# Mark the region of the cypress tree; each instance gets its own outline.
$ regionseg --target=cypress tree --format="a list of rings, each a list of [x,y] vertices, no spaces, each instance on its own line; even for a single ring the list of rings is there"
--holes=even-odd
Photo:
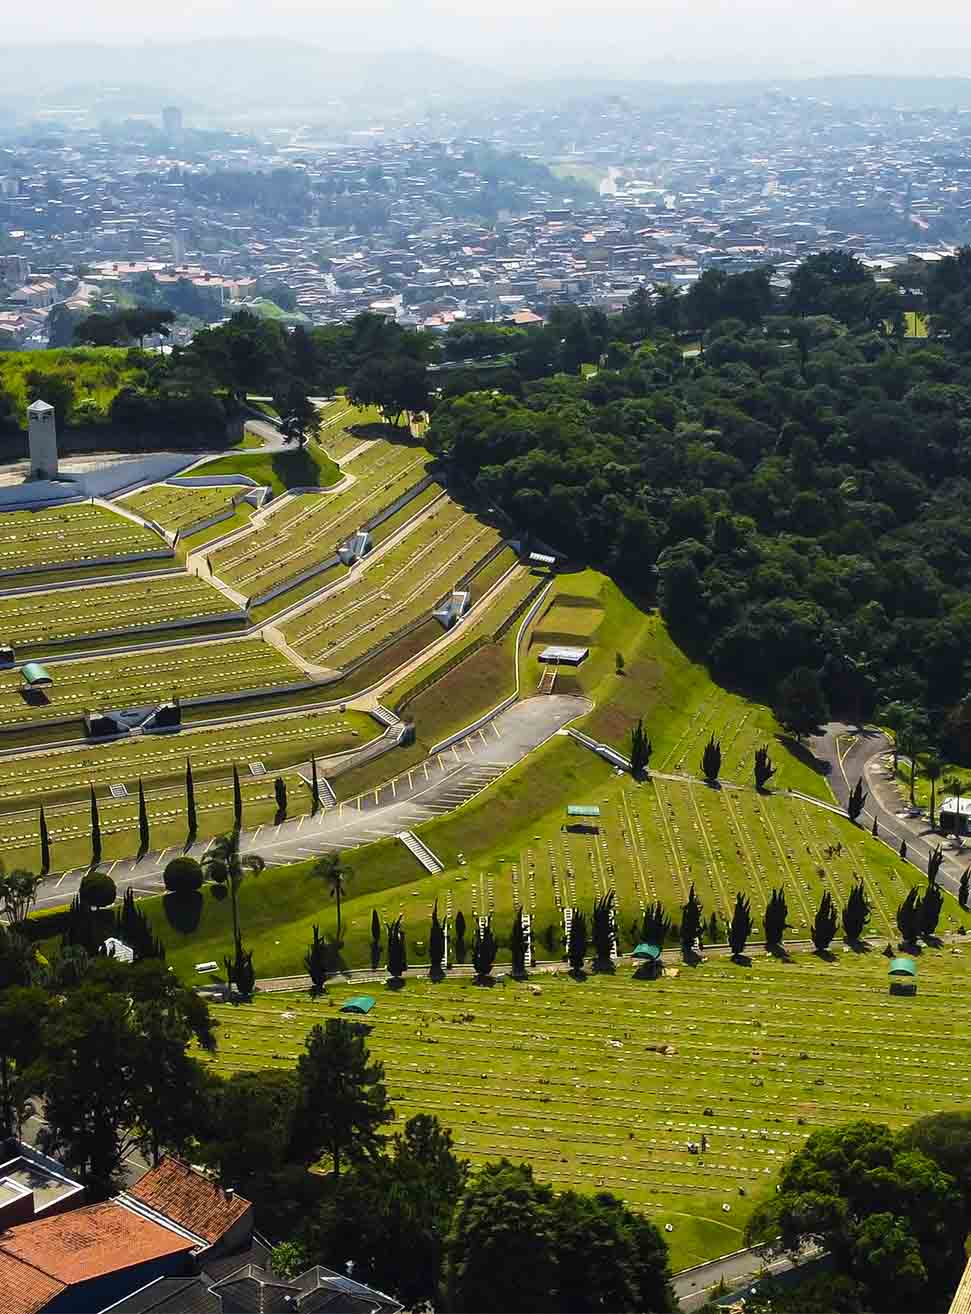
[[[274,787],[275,799],[277,806],[276,823],[279,824],[286,819],[288,810],[288,799],[286,782],[283,777],[279,776],[275,778]]]
[[[915,944],[920,933],[921,927],[921,910],[922,900],[916,887],[912,887],[898,908],[896,916],[897,927],[904,943]]]
[[[944,860],[944,854],[942,846],[937,845],[934,850],[930,851],[928,856],[927,867],[928,882],[932,885],[936,884],[937,877]]]
[[[436,899],[433,909],[429,939],[429,956],[431,975],[437,978],[443,974],[442,966],[445,954],[445,938],[444,929],[438,916]]]
[[[514,977],[521,977],[526,975],[526,963],[527,947],[522,906],[519,904],[514,915],[510,939],[510,948],[512,967],[512,973]]]
[[[311,756],[311,803],[312,815],[315,815],[320,810],[321,804],[317,766],[315,756]]]
[[[91,834],[91,847],[92,851],[91,866],[96,867],[102,860],[102,842],[99,813],[93,783],[90,787],[90,812]]]
[[[641,931],[642,940],[663,949],[664,942],[670,930],[671,922],[659,899],[652,904],[648,905],[644,912]]]
[[[871,906],[866,896],[864,884],[861,879],[852,887],[842,912],[842,924],[845,937],[850,942],[858,941],[861,937],[871,914]]]
[[[646,775],[652,750],[652,743],[644,728],[642,718],[639,718],[631,731],[630,750],[631,773],[635,778]]]
[[[464,963],[466,955],[466,920],[461,910],[459,910],[455,919],[455,945],[456,959],[459,964]]]
[[[836,933],[838,922],[836,907],[830,893],[827,889],[822,896],[814,920],[811,932],[811,938],[817,952],[822,953],[828,948]]]
[[[571,922],[567,945],[567,957],[573,972],[577,975],[582,974],[587,948],[587,932],[585,915],[575,907],[572,911]]]
[[[690,887],[688,902],[682,907],[681,934],[682,951],[686,954],[692,952],[695,942],[699,939],[703,924],[703,909],[701,903],[696,894],[694,883]]]
[[[753,920],[751,914],[749,897],[737,892],[731,923],[728,934],[728,942],[731,948],[733,958],[739,958],[743,953],[753,928]]]
[[[704,750],[701,766],[704,777],[709,783],[714,784],[719,777],[722,759],[720,741],[716,741],[712,734]]]
[[[234,762],[233,767],[233,797],[234,819],[234,830],[237,835],[241,832],[242,826],[242,799],[240,782],[238,770]]]
[[[150,839],[149,822],[142,779],[139,777],[138,788],[138,801],[139,813],[138,817],[139,833],[139,847],[138,858],[143,857],[150,847]]]
[[[592,916],[592,936],[597,960],[601,963],[609,963],[614,940],[613,929],[613,915],[614,897],[613,890],[595,901]]]
[[[373,942],[380,942],[381,938],[381,926],[379,917],[376,909],[372,909],[371,936]]]
[[[324,991],[326,982],[326,946],[320,935],[318,924],[313,924],[313,939],[304,957],[304,963],[306,970],[312,981],[312,993],[316,995]]]
[[[785,930],[787,925],[787,904],[782,887],[773,890],[766,908],[764,922],[766,947],[776,949],[781,949]]]
[[[847,813],[850,820],[855,824],[863,811],[868,794],[863,788],[863,781],[860,777],[850,794],[847,805]]]
[[[924,939],[929,939],[934,935],[937,929],[943,905],[943,895],[939,887],[935,884],[931,884],[925,891],[920,908],[920,932]]]
[[[402,916],[400,915],[394,921],[388,924],[387,931],[387,970],[393,980],[400,980],[407,969],[407,957],[405,935],[402,924]]]
[[[969,890],[971,890],[971,865],[963,873],[960,880],[958,898],[960,907],[966,910],[968,906],[969,896]]]
[[[187,756],[186,761],[185,783],[188,837],[190,843],[195,840],[198,828],[194,786],[191,763]]]
[[[492,929],[492,921],[491,916],[484,922],[477,920],[472,953],[472,959],[476,974],[480,979],[490,976],[496,958],[498,945]]]
[[[756,749],[754,764],[754,778],[757,791],[763,792],[768,781],[775,773],[776,769],[772,764],[767,745],[762,745]]]
[[[41,806],[39,817],[40,850],[41,860],[41,875],[47,875],[50,870],[51,855],[50,850],[50,839],[43,806]]]

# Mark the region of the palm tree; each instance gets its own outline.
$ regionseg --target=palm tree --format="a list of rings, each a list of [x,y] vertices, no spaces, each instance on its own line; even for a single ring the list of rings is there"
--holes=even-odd
[[[935,828],[936,792],[936,785],[943,772],[943,762],[935,749],[931,749],[925,759],[924,767],[925,775],[929,781],[931,789],[930,798],[930,820],[931,828]]]
[[[917,770],[917,759],[923,740],[916,718],[909,718],[901,727],[897,737],[899,744],[900,752],[910,760],[910,800],[911,806],[916,806],[915,789]]]
[[[205,877],[218,883],[228,883],[231,897],[234,933],[234,943],[239,940],[238,891],[247,870],[259,875],[265,867],[265,861],[257,854],[242,854],[239,850],[239,833],[235,831],[230,834],[219,836],[202,859],[202,866]]]
[[[329,886],[331,895],[336,898],[337,924],[336,941],[339,948],[341,941],[341,900],[345,891],[347,881],[352,877],[352,870],[343,864],[340,854],[336,850],[321,856],[314,864],[311,870],[312,875],[322,879]]]

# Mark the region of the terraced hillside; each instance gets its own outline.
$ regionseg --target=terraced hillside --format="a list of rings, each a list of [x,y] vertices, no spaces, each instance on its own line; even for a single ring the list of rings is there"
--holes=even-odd
[[[104,634],[128,631],[134,635],[138,630],[153,626],[177,627],[210,617],[216,618],[234,610],[233,604],[220,592],[195,576],[179,574],[162,576],[154,580],[124,580],[109,584],[0,596],[0,639],[18,648],[36,651],[50,645],[61,645]]]
[[[58,567],[76,566],[84,567],[106,559],[130,554],[167,552],[167,545],[157,533],[125,517],[93,503],[83,502],[35,510],[0,511],[0,576],[9,572],[43,571]]]
[[[155,521],[173,533],[181,532],[200,522],[229,508],[246,492],[245,487],[229,485],[209,487],[190,487],[161,483],[126,497],[123,503],[140,515]]]
[[[346,465],[343,473],[354,481],[339,491],[327,493],[308,493],[287,498],[231,543],[214,551],[210,557],[213,572],[246,597],[256,598],[332,557],[341,543],[425,478],[429,457],[422,448],[378,440]]]
[[[228,642],[211,642],[131,654],[60,662],[49,667],[54,683],[49,689],[25,692],[19,670],[0,671],[0,730],[28,727],[30,723],[66,717],[79,720],[86,712],[137,706],[178,698],[201,698],[216,694],[230,694],[295,683],[303,677],[277,649],[257,638]]]

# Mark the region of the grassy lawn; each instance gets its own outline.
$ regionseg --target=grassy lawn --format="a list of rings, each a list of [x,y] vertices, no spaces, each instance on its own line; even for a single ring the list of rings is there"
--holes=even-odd
[[[746,968],[719,958],[655,982],[633,980],[628,969],[579,981],[564,976],[534,975],[525,985],[505,980],[486,990],[466,980],[409,980],[399,992],[374,985],[378,1005],[368,1018],[368,1045],[385,1066],[389,1090],[399,1119],[428,1110],[453,1129],[459,1151],[476,1162],[504,1155],[531,1160],[540,1179],[583,1190],[610,1189],[674,1228],[668,1234],[675,1269],[738,1247],[746,1215],[755,1201],[771,1189],[779,1166],[813,1130],[863,1115],[898,1126],[943,1106],[966,1108],[971,1100],[964,1060],[968,1027],[952,1006],[967,977],[968,946],[956,951],[928,951],[921,957],[919,994],[912,999],[888,994],[886,961],[879,954],[838,953],[832,964],[804,954],[787,963],[758,957]],[[295,993],[266,996],[245,1007],[215,1006],[221,1032],[213,1064],[220,1072],[293,1065],[309,1026],[335,1012],[361,986],[334,984],[320,1001]],[[690,1152],[705,1134],[706,1153]]]
[[[449,593],[499,540],[499,532],[483,524],[447,499],[389,552],[366,569],[346,588],[320,601],[282,627],[287,638],[299,653],[339,670],[407,624],[430,611],[440,598]]]
[[[224,595],[197,577],[181,574],[150,580],[124,581],[103,585],[60,589],[45,593],[30,593],[0,597],[0,636],[19,649],[42,650],[46,644],[63,644],[106,631],[121,630],[166,622],[173,624],[232,610],[232,605]]]
[[[149,704],[173,698],[203,697],[210,694],[235,692],[298,681],[302,676],[277,649],[257,638],[228,643],[214,643],[59,663],[48,668],[55,682],[51,688],[25,696],[19,671],[0,671],[0,730],[28,726],[33,722],[69,715],[80,721],[86,711]],[[59,738],[72,732],[61,726]]]
[[[162,483],[126,497],[124,501],[132,510],[148,519],[154,520],[172,532],[178,532],[229,507],[235,497],[240,497],[246,490],[240,486],[204,487],[187,487]]]
[[[349,487],[329,495],[311,493],[293,498],[271,513],[268,519],[231,545],[216,550],[211,557],[215,574],[252,598],[290,579],[333,555],[338,546],[386,507],[417,484],[426,473],[427,455],[422,449],[378,443],[366,451],[346,468],[356,479]]]
[[[167,551],[169,547],[157,533],[121,515],[117,515],[103,507],[87,503],[77,503],[31,511],[6,511],[0,514],[0,573],[32,567],[40,571],[53,566],[73,565],[84,566],[97,559],[131,553]],[[137,562],[126,566],[129,571],[138,569]]]
[[[267,453],[245,452],[213,459],[193,469],[193,473],[201,475],[236,474],[248,476],[258,485],[269,486],[276,497],[292,487],[310,486],[329,487],[341,477],[337,467],[323,451],[314,445],[304,448]]]

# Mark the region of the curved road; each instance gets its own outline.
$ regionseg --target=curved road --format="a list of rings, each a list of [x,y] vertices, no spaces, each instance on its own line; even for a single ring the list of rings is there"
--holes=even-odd
[[[269,863],[297,862],[330,850],[356,847],[397,834],[458,808],[592,706],[587,699],[564,695],[533,696],[512,705],[466,738],[371,791],[345,803],[325,807],[316,817],[301,816],[277,825],[269,824],[241,834],[241,850],[260,854]],[[125,860],[102,865],[122,892],[131,885],[137,894],[157,893],[162,887],[162,872],[166,863],[183,850],[172,848],[146,855],[141,861]],[[71,901],[87,869],[76,868],[57,877],[45,878],[37,900],[37,907],[52,907]],[[187,852],[199,858],[213,841],[195,843]],[[309,763],[303,768],[309,780]]]
[[[838,802],[845,808],[852,789],[861,777],[868,795],[859,824],[871,830],[875,818],[879,837],[896,851],[906,839],[908,860],[926,875],[928,854],[940,843],[944,846],[945,857],[938,879],[940,886],[956,896],[962,872],[967,867],[970,855],[959,850],[954,840],[949,840],[931,828],[926,816],[907,816],[908,807],[891,772],[884,767],[881,758],[892,750],[892,744],[886,735],[875,729],[834,722],[826,726],[823,734],[810,740],[812,751],[828,768],[829,783]]]

